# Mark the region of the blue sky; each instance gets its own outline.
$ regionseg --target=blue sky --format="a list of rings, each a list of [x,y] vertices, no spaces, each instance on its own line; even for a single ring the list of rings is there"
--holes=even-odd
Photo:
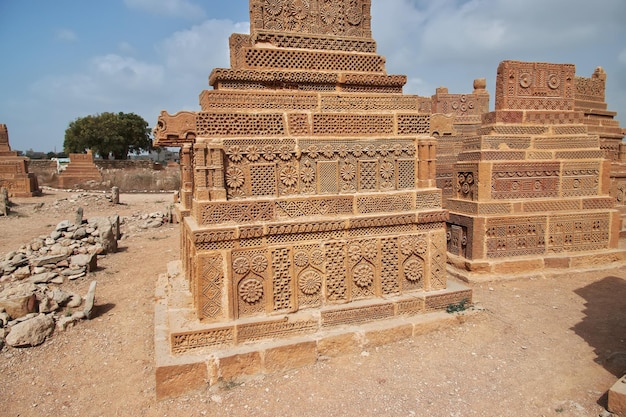
[[[15,150],[62,151],[65,128],[76,118],[104,112],[134,112],[154,126],[160,111],[199,110],[198,94],[208,87],[208,76],[214,67],[229,67],[228,38],[232,32],[249,33],[249,0],[0,0],[0,122],[8,125],[11,148]],[[380,54],[386,56],[388,74],[405,74],[410,78],[404,92],[430,97],[438,86],[447,86],[452,93],[469,93],[475,78],[486,77],[493,109],[494,81],[499,62],[506,59],[576,64],[577,75],[589,77],[597,66],[603,66],[608,75],[607,98],[609,109],[618,112],[618,119],[626,128],[626,0],[372,0],[372,30]]]

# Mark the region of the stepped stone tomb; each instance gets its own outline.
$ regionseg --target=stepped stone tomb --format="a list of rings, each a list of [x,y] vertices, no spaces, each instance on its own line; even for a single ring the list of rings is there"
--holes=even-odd
[[[448,237],[449,272],[466,280],[493,279],[494,274],[505,275],[536,273],[548,268],[596,267],[625,259],[625,251],[618,249],[620,214],[614,207],[614,198],[609,195],[611,162],[604,157],[615,153],[615,143],[619,143],[611,113],[603,111],[599,94],[580,94],[581,91],[598,91],[597,86],[589,87],[589,83],[603,82],[601,70],[589,81],[575,77],[575,66],[568,64],[559,64],[503,61],[497,69],[495,111],[484,114],[475,135],[462,138],[463,147],[454,166],[454,195],[446,201],[450,214]],[[584,103],[597,103],[583,111]]]
[[[6,124],[0,124],[0,188],[7,188],[9,197],[28,197],[40,194],[37,178],[34,174],[28,172],[28,168],[29,158],[18,156],[16,151],[12,151],[9,142],[8,130]]]
[[[268,372],[310,363],[320,355],[331,356],[341,351],[359,351],[366,345],[413,335],[420,322],[414,318],[471,300],[471,290],[446,278],[446,223],[449,213],[442,208],[442,193],[435,183],[436,140],[430,133],[431,98],[402,94],[406,76],[386,74],[384,57],[377,54],[370,26],[370,0],[322,1],[250,0],[250,35],[235,34],[230,37],[231,69],[214,69],[208,80],[213,89],[200,93],[200,112],[161,113],[155,131],[155,146],[180,146],[182,179],[178,211],[181,221],[181,273],[172,272],[160,279],[156,316],[157,396],[162,397],[249,373]]]
[[[87,181],[102,181],[102,175],[98,168],[94,162],[92,151],[88,150],[86,154],[76,153],[69,154],[70,161],[66,168],[60,173],[57,179],[59,188],[66,189],[71,188]]]

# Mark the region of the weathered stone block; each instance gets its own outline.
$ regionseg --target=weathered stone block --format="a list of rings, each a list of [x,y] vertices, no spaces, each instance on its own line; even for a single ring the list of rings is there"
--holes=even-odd
[[[186,364],[156,367],[156,395],[157,399],[163,399],[180,395],[185,392],[206,387],[209,380],[208,377],[207,364],[203,362]]]
[[[617,381],[610,389],[608,395],[608,410],[617,415],[621,417],[626,417],[626,375]]]
[[[313,341],[304,341],[266,349],[264,352],[263,365],[264,369],[269,372],[275,372],[287,370],[314,364],[317,359],[316,343]]]

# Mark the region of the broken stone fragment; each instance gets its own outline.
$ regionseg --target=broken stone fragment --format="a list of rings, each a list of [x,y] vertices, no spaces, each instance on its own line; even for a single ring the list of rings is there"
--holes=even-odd
[[[13,275],[15,279],[20,280],[24,279],[30,276],[31,274],[30,267],[28,266],[24,266],[17,269],[13,272]]]
[[[86,268],[86,272],[94,272],[97,268],[97,255],[93,254],[81,254],[75,255],[70,257],[70,267],[75,266],[83,268],[87,267]]]
[[[48,283],[53,279],[59,275],[55,272],[44,272],[46,273],[37,274],[30,277],[27,281],[36,284],[44,283]]]
[[[11,327],[10,331],[5,340],[8,345],[14,347],[20,347],[37,346],[44,342],[47,337],[52,334],[55,324],[53,318],[45,314],[41,314],[33,318],[17,324]]]
[[[42,313],[51,313],[57,310],[59,307],[58,303],[52,299],[44,296],[40,301],[39,306],[39,312]]]
[[[67,304],[67,307],[70,308],[75,308],[80,307],[81,303],[82,305],[83,300],[81,296],[77,294],[72,294],[70,299]]]
[[[48,264],[56,264],[56,263],[67,259],[69,255],[67,254],[56,254],[58,255],[45,256],[37,258],[31,261],[31,265],[36,266],[34,267],[41,266]]]
[[[64,220],[57,224],[55,230],[60,231],[64,231],[68,229],[72,224],[68,221],[70,220]]]
[[[3,308],[11,319],[18,319],[36,311],[37,301],[35,294],[32,293],[27,295],[16,295],[1,299],[0,300],[0,308]]]

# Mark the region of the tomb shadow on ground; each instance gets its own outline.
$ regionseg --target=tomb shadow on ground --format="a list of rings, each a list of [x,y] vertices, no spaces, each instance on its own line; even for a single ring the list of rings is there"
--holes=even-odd
[[[608,371],[619,378],[626,372],[626,352],[623,341],[626,336],[626,279],[614,276],[608,276],[603,279],[573,291],[585,300],[584,318],[571,329],[582,338],[593,348],[596,355],[596,362],[600,364]]]

